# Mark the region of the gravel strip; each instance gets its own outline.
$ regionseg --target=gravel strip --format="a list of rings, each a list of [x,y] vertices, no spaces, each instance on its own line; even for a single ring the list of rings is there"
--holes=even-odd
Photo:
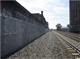
[[[67,48],[65,47],[64,46],[59,39],[55,36],[54,32],[51,31],[47,33],[41,37],[37,39],[33,42],[23,48],[19,51],[15,53],[6,59],[67,59],[71,57],[71,55],[69,54],[63,53],[63,49],[64,50]]]
[[[60,34],[56,32],[54,32],[60,36],[68,42],[70,43],[79,49],[80,49],[80,42],[78,42],[72,39]]]

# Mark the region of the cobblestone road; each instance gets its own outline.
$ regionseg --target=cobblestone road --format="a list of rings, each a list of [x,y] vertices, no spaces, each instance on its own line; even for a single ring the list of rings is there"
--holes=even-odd
[[[67,48],[65,47],[64,46],[59,39],[55,36],[54,32],[50,31],[52,32],[49,32],[37,39],[33,42],[29,44],[22,49],[11,56],[6,59],[67,59],[71,57],[71,56],[72,55],[68,54],[62,52]]]

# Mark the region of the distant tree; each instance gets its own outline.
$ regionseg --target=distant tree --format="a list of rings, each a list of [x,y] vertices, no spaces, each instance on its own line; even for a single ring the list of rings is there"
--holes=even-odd
[[[61,30],[61,26],[62,28],[61,24],[58,23],[56,26],[57,28],[57,30]]]

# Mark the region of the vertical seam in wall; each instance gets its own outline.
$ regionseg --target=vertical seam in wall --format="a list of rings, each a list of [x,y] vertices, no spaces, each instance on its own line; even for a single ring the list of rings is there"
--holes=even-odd
[[[1,15],[0,17],[0,59],[1,57]],[[0,2],[0,16],[1,14],[1,0]]]

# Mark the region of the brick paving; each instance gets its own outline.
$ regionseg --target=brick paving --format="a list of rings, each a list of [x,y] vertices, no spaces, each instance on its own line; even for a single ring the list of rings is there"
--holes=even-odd
[[[54,32],[51,31],[49,32],[37,39],[33,42],[29,44],[23,48],[19,51],[15,53],[6,59],[67,59],[71,57],[71,55],[69,54],[63,53],[63,52],[66,48],[62,43],[56,36],[54,33]]]

